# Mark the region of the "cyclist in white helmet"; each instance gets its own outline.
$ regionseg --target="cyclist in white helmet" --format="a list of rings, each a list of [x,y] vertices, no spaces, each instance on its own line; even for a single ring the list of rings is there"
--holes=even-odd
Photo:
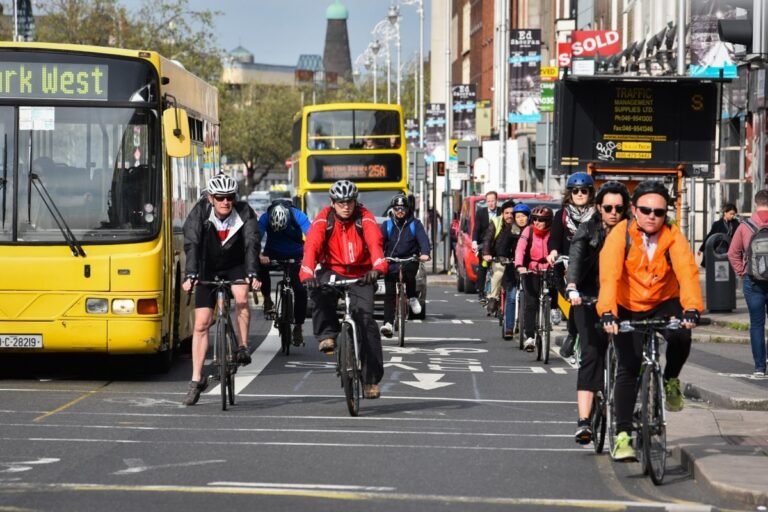
[[[237,182],[229,176],[221,173],[208,180],[207,195],[196,204],[184,223],[184,247],[186,258],[185,270],[186,274],[182,289],[190,293],[198,280],[209,281],[219,277],[228,280],[248,279],[253,289],[259,289],[261,284],[258,279],[260,242],[257,217],[246,201],[236,200]],[[208,347],[208,330],[213,320],[214,293],[210,286],[198,285],[195,289],[195,321],[192,342],[192,378],[182,404],[190,406],[195,404],[207,386],[207,379],[202,376],[203,365]],[[235,285],[231,288],[236,308],[236,322],[240,346],[237,355],[237,362],[244,365],[251,362],[247,341],[250,318],[248,299],[248,285]]]

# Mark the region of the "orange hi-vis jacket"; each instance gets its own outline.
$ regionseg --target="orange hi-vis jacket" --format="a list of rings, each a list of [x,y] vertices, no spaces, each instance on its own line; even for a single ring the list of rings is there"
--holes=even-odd
[[[600,253],[600,289],[596,308],[599,316],[610,311],[618,317],[617,304],[630,311],[641,312],[650,310],[664,301],[675,298],[679,298],[683,311],[695,309],[701,313],[704,309],[698,269],[695,259],[687,241],[676,225],[664,225],[659,234],[658,243],[651,261],[649,261],[642,234],[638,228],[636,222],[631,222],[628,229],[632,242],[628,253],[626,253],[627,220],[616,225],[610,232]]]

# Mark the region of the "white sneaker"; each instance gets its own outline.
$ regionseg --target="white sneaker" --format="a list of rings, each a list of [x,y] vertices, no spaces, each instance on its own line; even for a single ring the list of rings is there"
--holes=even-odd
[[[531,337],[530,337],[525,340],[525,341],[523,346],[526,351],[530,352],[534,350],[535,346],[535,339]]]
[[[387,322],[385,322],[380,328],[380,334],[388,338],[391,338],[393,334],[393,327],[391,323]]]
[[[409,298],[409,303],[411,311],[416,315],[418,315],[422,312],[422,308],[420,303],[417,297],[413,297]]]

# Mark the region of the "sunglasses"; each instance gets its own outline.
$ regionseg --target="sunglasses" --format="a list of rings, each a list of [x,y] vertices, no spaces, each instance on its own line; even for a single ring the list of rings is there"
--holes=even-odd
[[[549,217],[537,216],[532,216],[532,220],[534,221],[541,222],[550,222],[551,220],[551,218]]]
[[[602,210],[607,213],[610,214],[614,211],[614,207],[617,214],[620,214],[624,212],[624,206],[622,205],[601,205]]]
[[[644,206],[637,206],[637,208],[643,215],[650,216],[652,212],[656,218],[666,217],[667,210],[662,208],[652,208]]]
[[[235,200],[235,196],[233,195],[214,195],[213,198],[218,202],[228,201],[229,202],[234,202]]]
[[[402,212],[406,211],[406,208],[402,206],[397,206],[393,207],[393,210],[397,212]]]
[[[353,204],[355,200],[354,199],[350,199],[348,200],[342,200],[334,201],[334,204],[342,206],[349,206]]]
[[[573,188],[570,190],[571,194],[575,195],[580,194],[584,195],[588,195],[590,191],[589,188],[583,187],[575,187],[577,188]]]

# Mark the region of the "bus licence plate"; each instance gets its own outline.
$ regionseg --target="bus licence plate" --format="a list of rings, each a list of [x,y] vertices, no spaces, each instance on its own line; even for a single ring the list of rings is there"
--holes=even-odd
[[[13,349],[14,348],[22,348],[43,349],[43,339],[42,335],[36,334],[0,334],[0,349],[7,348]]]

